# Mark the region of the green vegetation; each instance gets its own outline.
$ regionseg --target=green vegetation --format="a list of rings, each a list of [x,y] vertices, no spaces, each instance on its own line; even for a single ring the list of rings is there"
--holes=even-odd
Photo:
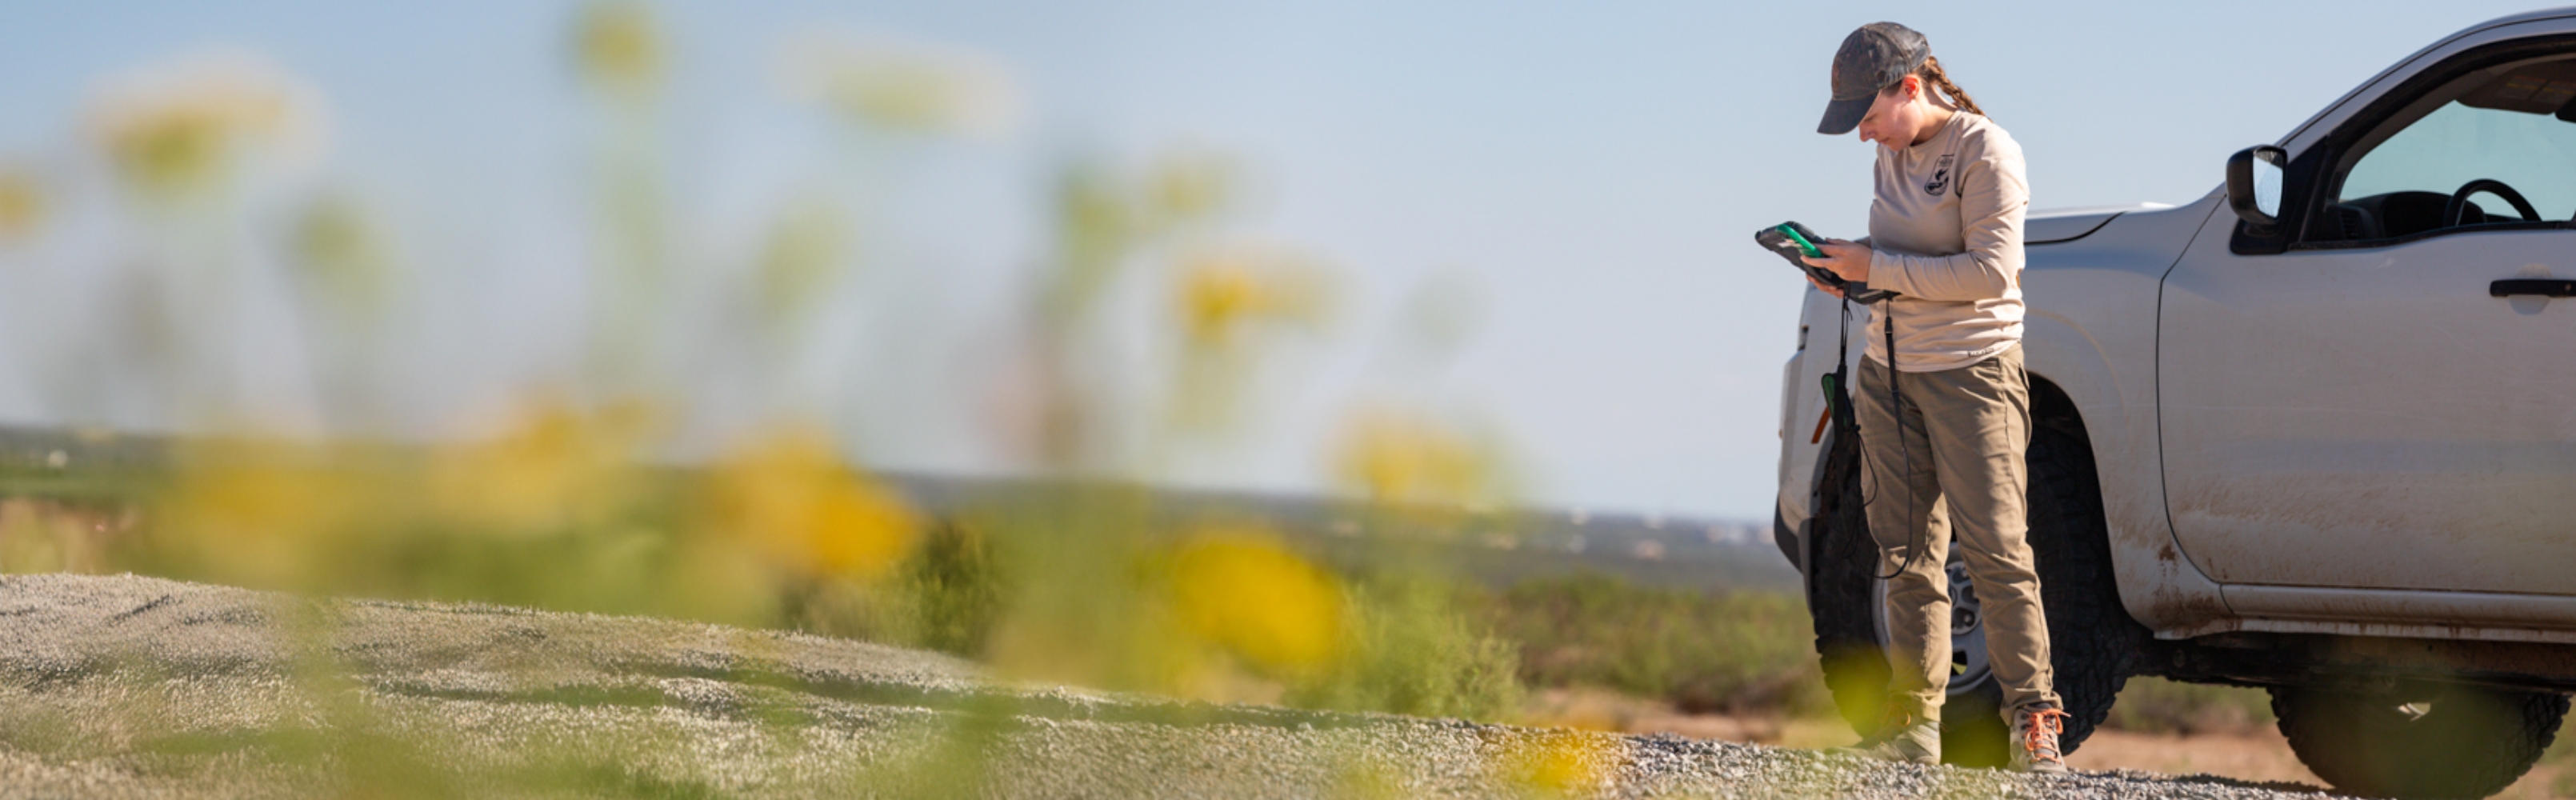
[[[1768,715],[1822,712],[1829,702],[1814,660],[1811,625],[1802,602],[1793,596],[1766,592],[1712,592],[1640,586],[1597,574],[1524,583],[1501,592],[1489,608],[1495,632],[1519,648],[1522,679],[1533,687],[1597,687],[1665,701],[1685,712]]]
[[[2562,730],[2555,742],[2543,755],[2539,762],[2539,768],[2555,768],[2559,770],[2550,787],[2553,795],[2563,797],[2576,797],[2576,737]]]
[[[2181,683],[2154,677],[2131,677],[2105,723],[2106,727],[2143,732],[2184,734],[2232,733],[2270,727],[2275,721],[2266,692],[2255,688]]]

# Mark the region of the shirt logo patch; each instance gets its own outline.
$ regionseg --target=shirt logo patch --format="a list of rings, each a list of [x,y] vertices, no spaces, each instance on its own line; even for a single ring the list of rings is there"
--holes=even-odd
[[[1923,187],[1927,194],[1934,196],[1941,196],[1949,187],[1951,177],[1950,172],[1952,167],[1954,156],[1946,154],[1939,157],[1933,176]]]

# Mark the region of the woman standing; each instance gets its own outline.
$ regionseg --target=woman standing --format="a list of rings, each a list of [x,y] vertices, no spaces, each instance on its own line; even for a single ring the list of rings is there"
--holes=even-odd
[[[1892,22],[1865,25],[1846,38],[1833,62],[1832,96],[1818,132],[1834,136],[1857,130],[1861,139],[1878,145],[1868,239],[1825,242],[1810,263],[1899,296],[1875,304],[1856,391],[1868,522],[1886,580],[1891,693],[1889,721],[1858,748],[1874,757],[1934,764],[1940,760],[1939,713],[1950,671],[1950,609],[1945,565],[1953,531],[1984,611],[1992,672],[2002,686],[2015,769],[2064,772],[2058,740],[2065,714],[2052,687],[2048,636],[2024,516],[2025,452],[2030,436],[2029,395],[2020,346],[2024,310],[2018,285],[2028,191],[2019,145],[1947,77],[1922,34]]]

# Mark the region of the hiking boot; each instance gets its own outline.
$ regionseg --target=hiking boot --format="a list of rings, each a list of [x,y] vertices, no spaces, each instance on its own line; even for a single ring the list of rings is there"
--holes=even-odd
[[[1879,730],[1856,744],[1837,751],[1876,760],[1931,765],[1940,764],[1941,742],[1940,726],[1937,720],[1917,716],[1891,708]]]
[[[2011,769],[2024,772],[2062,774],[2068,772],[2059,743],[2063,728],[2062,720],[2068,715],[2053,703],[2040,702],[2024,706],[2012,713],[2009,748]]]

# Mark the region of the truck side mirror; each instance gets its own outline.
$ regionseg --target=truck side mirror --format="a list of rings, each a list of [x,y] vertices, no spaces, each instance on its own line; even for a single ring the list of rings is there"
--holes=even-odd
[[[2277,223],[2281,208],[2283,165],[2287,160],[2286,152],[2277,146],[2263,145],[2245,149],[2230,157],[2226,170],[2226,195],[2233,210],[2246,222],[2259,229],[2268,229]]]

